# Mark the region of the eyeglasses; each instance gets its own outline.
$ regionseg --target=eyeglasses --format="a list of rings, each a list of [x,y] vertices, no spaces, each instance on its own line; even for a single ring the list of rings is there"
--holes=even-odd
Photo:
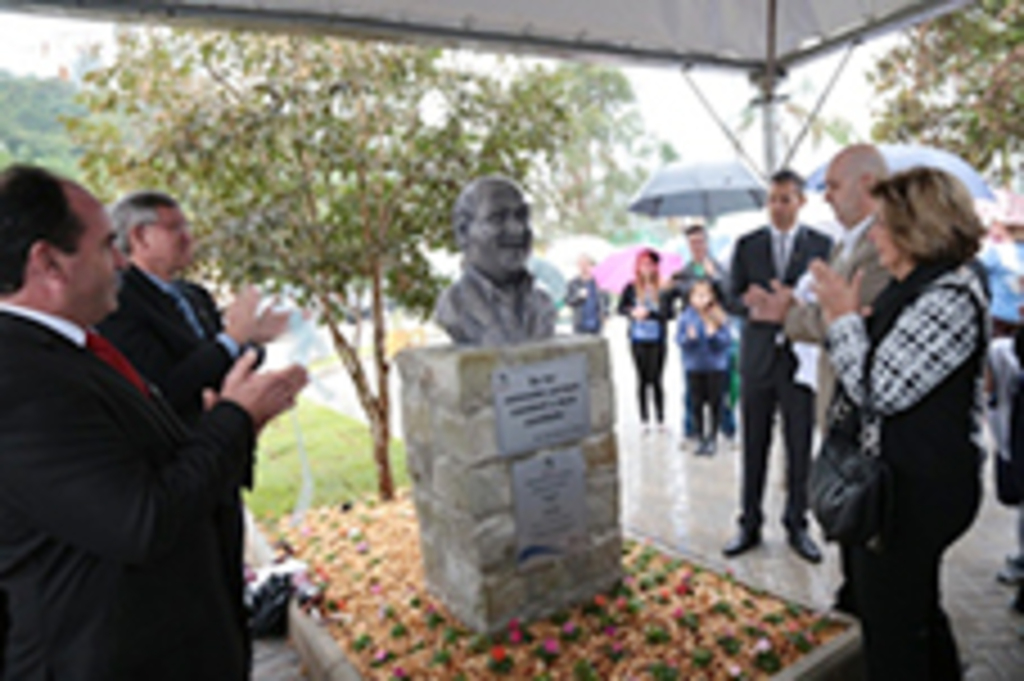
[[[172,223],[156,222],[147,223],[142,226],[150,226],[159,227],[173,233],[182,233],[190,231],[192,225],[187,221],[183,220]]]

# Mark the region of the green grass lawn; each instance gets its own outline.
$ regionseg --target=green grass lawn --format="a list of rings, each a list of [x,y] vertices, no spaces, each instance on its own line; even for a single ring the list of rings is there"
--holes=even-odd
[[[294,418],[298,419],[315,484],[313,506],[334,504],[357,499],[376,498],[377,483],[372,454],[372,442],[368,426],[359,421],[307,400],[302,400],[293,412],[284,414],[265,428],[260,438],[254,491],[246,495],[246,504],[259,520],[276,519],[292,511],[301,487],[301,464],[297,446]],[[391,460],[396,489],[408,485],[404,448],[401,442],[392,439]]]

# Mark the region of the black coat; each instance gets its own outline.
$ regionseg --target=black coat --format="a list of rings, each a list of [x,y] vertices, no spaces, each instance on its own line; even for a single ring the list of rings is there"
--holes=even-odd
[[[173,284],[187,297],[204,333],[204,338],[199,337],[171,296],[159,288],[139,269],[131,267],[123,274],[118,310],[100,324],[98,329],[129,359],[142,375],[157,385],[182,420],[188,425],[197,424],[203,412],[202,395],[205,388],[219,389],[234,360],[216,337],[223,327],[219,313],[211,295],[202,286],[180,280]],[[235,484],[224,491],[222,500],[212,517],[219,539],[222,558],[220,572],[228,592],[234,595],[232,603],[236,613],[234,625],[246,643],[241,657],[247,665],[249,657],[248,616],[243,601],[244,520],[239,486]],[[240,480],[243,486],[252,487],[251,473]]]
[[[780,277],[776,272],[772,252],[771,228],[764,227],[744,236],[737,242],[730,269],[727,301],[732,307],[731,311],[746,317],[747,311],[742,303],[742,297],[749,287],[756,284],[770,290],[770,281],[775,278],[791,288],[806,271],[810,262],[817,258],[827,260],[832,247],[832,240],[826,235],[810,227],[798,225],[786,270]],[[781,325],[746,320],[741,338],[740,369],[742,379],[750,385],[770,381],[774,364],[777,360],[777,339],[783,331]],[[784,361],[792,364],[792,371],[796,368],[795,356],[789,351],[789,340],[783,340],[787,352],[783,356]]]
[[[118,309],[97,327],[133,364],[140,373],[158,386],[168,401],[188,424],[197,420],[202,411],[202,392],[204,388],[218,389],[234,361],[227,351],[215,338],[223,327],[212,297],[200,286],[183,282],[176,283],[189,300],[206,334],[205,340],[198,337],[171,297],[159,288],[135,267],[130,267],[123,276]]]
[[[245,672],[238,667],[242,645],[224,580],[214,579],[221,561],[216,530],[209,520],[227,485],[235,484],[251,465],[254,434],[251,418],[234,404],[220,404],[188,430],[159,397],[147,399],[108,365],[42,325],[0,312],[0,588],[8,595],[11,624],[4,678],[20,681],[110,681],[146,679],[239,679]]]

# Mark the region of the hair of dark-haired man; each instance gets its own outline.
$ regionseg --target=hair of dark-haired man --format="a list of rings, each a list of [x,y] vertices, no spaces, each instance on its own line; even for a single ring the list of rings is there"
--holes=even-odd
[[[700,223],[690,223],[683,227],[683,234],[686,236],[690,236],[694,234],[701,233],[706,233],[706,229],[704,225]]]
[[[11,294],[21,289],[29,251],[36,241],[46,241],[65,253],[74,253],[85,227],[72,210],[65,192],[66,180],[42,168],[24,165],[11,165],[0,172],[0,294]]]
[[[794,185],[800,195],[803,194],[805,183],[803,177],[791,169],[786,168],[779,170],[772,174],[770,181],[774,185],[790,183]]]

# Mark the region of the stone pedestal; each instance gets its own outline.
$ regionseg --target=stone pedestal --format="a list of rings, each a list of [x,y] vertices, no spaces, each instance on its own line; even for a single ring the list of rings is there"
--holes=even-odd
[[[402,405],[409,473],[412,479],[427,586],[465,625],[479,632],[495,632],[515,617],[525,621],[540,618],[612,586],[622,576],[617,443],[614,432],[614,405],[607,344],[601,337],[566,337],[533,344],[493,348],[443,346],[404,351],[396,358],[403,384]],[[510,454],[499,450],[492,374],[497,370],[513,371],[538,364],[583,356],[586,360],[585,390],[589,401],[589,435],[553,446]],[[519,550],[514,482],[516,466],[537,457],[576,463],[576,476],[582,469],[585,505],[583,530],[570,549],[525,562]]]

